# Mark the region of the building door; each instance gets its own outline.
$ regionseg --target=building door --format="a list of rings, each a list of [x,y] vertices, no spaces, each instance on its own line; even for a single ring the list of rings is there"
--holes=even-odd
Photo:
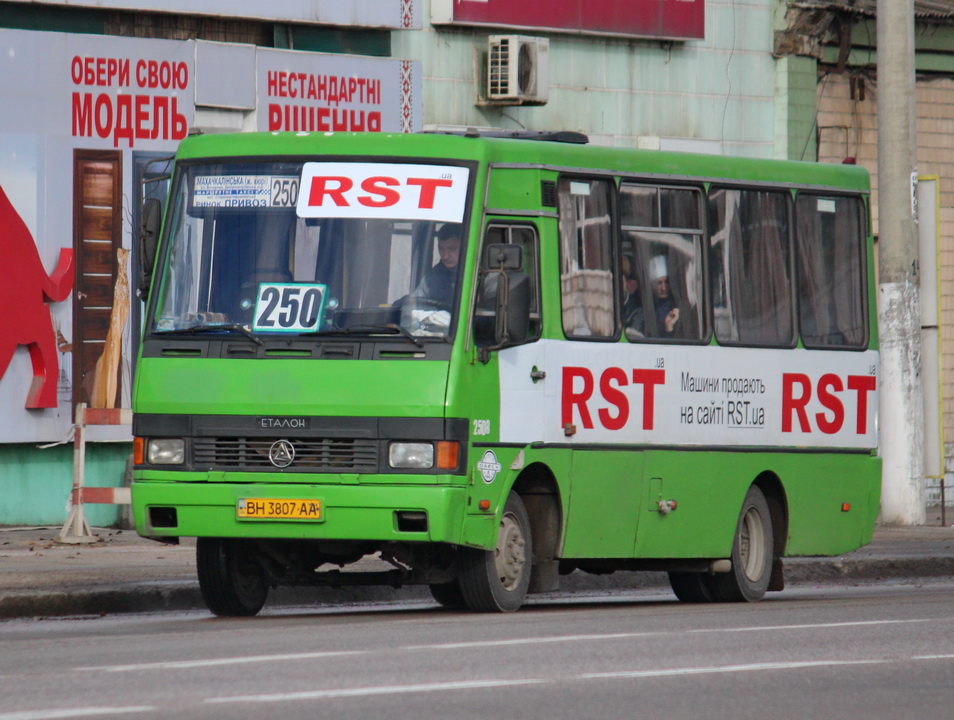
[[[73,298],[73,339],[72,346],[73,406],[82,401],[94,406],[93,392],[97,379],[97,361],[103,356],[109,331],[117,276],[117,251],[121,246],[122,220],[122,154],[115,151],[74,150],[73,220],[73,245],[76,262],[76,274]],[[112,373],[100,368],[100,383],[106,380],[117,389],[111,403],[119,404],[121,363]],[[121,349],[121,338],[111,338],[117,352]]]

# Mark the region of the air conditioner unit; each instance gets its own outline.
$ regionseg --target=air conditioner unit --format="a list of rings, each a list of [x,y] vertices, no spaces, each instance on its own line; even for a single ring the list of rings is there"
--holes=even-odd
[[[548,99],[548,65],[549,39],[517,35],[495,35],[488,38],[487,91],[487,100],[509,104],[545,104]]]

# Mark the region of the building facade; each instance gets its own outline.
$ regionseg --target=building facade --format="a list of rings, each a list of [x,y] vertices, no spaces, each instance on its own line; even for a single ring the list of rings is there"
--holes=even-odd
[[[468,128],[581,131],[600,145],[684,150],[751,157],[843,161],[845,144],[834,127],[852,127],[850,149],[859,162],[876,171],[867,153],[875,132],[864,101],[844,97],[859,87],[855,74],[829,71],[834,22],[820,44],[804,28],[806,19],[781,0],[525,0],[338,0],[204,3],[200,15],[184,0],[69,0],[23,3],[0,1],[0,243],[6,252],[15,246],[34,270],[8,278],[19,289],[12,301],[34,333],[0,333],[10,350],[10,361],[0,375],[0,525],[62,523],[72,480],[72,424],[77,403],[128,408],[140,322],[136,285],[138,215],[144,194],[162,193],[166,159],[192,127],[206,132],[259,130],[404,132]],[[91,427],[86,476],[88,486],[121,485],[130,449],[129,427]],[[87,509],[93,525],[115,523],[119,509],[103,505]],[[819,3],[818,18],[844,15],[837,3]],[[943,181],[942,207],[951,208],[950,188]],[[954,321],[954,295],[948,299],[946,322]],[[954,238],[947,251],[954,268]]]

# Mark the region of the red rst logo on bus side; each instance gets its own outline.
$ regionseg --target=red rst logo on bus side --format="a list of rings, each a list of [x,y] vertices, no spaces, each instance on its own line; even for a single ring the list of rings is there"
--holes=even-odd
[[[417,192],[417,207],[421,209],[434,209],[438,188],[452,188],[454,182],[448,178],[407,178],[404,187],[398,178],[383,176],[365,177],[360,183],[360,190],[355,190],[355,182],[352,178],[344,176],[313,176],[308,195],[308,205],[312,207],[322,207],[328,201],[339,207],[352,207],[356,204],[376,208],[396,206],[402,199],[402,191],[405,200],[409,200],[412,193]]]
[[[814,414],[815,425],[823,434],[837,434],[844,426],[846,418],[845,405],[840,394],[846,391],[849,410],[853,392],[856,422],[855,433],[864,436],[867,432],[868,394],[876,389],[876,378],[871,375],[847,375],[845,381],[833,372],[820,376],[815,389],[817,400],[827,411]],[[799,431],[811,434],[812,428],[806,407],[811,399],[813,390],[811,377],[802,373],[782,373],[782,433],[793,432],[793,418],[797,418]]]
[[[643,386],[642,430],[652,430],[654,426],[654,410],[655,386],[665,384],[665,369],[633,369],[630,377],[621,367],[609,367],[602,372],[599,379],[599,391],[602,399],[616,408],[615,413],[606,408],[600,408],[597,413],[600,424],[608,430],[620,430],[628,423],[630,412],[629,398],[619,388],[631,383]],[[594,424],[587,404],[595,390],[594,377],[590,368],[567,366],[563,368],[561,404],[562,408],[561,421],[564,426],[573,423],[574,406],[585,429],[592,429]],[[576,378],[582,379],[582,388],[577,391],[574,387]]]

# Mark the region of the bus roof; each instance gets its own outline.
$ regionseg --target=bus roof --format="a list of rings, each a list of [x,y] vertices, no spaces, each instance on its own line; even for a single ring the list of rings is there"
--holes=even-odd
[[[865,192],[869,191],[869,172],[860,166],[839,164],[746,158],[728,156],[596,146],[580,143],[578,133],[566,133],[566,143],[547,139],[561,134],[516,134],[512,136],[438,133],[257,132],[199,135],[190,136],[183,141],[177,154],[177,159],[271,157],[312,158],[318,156],[426,159],[433,158],[571,169],[583,173],[590,169],[626,175],[666,175],[687,178],[740,180],[829,187]]]

